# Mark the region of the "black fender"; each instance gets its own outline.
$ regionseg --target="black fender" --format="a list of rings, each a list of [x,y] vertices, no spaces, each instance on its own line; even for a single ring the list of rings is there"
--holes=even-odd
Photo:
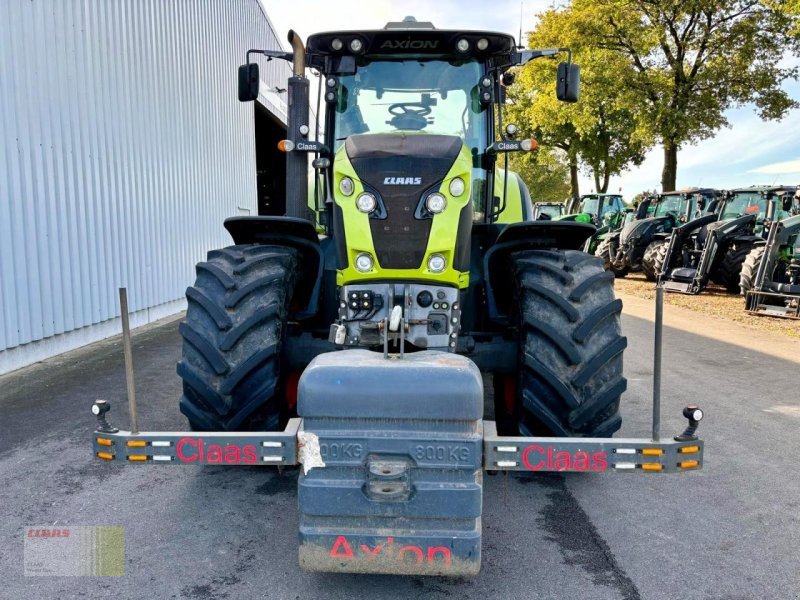
[[[310,221],[304,219],[279,216],[241,216],[228,218],[224,222],[224,226],[231,236],[235,244],[274,244],[295,248],[298,252],[301,264],[297,287],[292,303],[291,318],[302,321],[318,314],[323,276],[324,258],[320,245],[319,235]]]
[[[483,258],[483,270],[485,282],[488,315],[491,320],[499,323],[508,324],[507,300],[512,296],[513,277],[509,277],[509,255],[520,250],[535,249],[565,249],[582,250],[587,241],[596,233],[596,227],[590,224],[567,221],[549,221],[544,220],[509,224],[501,230]]]

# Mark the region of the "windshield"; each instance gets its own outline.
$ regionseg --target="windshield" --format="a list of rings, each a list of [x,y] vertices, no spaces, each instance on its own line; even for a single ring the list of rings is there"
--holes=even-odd
[[[581,202],[580,208],[580,212],[589,214],[593,215],[597,215],[600,201],[599,197],[584,197]]]
[[[602,217],[608,213],[621,211],[623,207],[622,196],[584,196],[581,201],[581,212]],[[601,214],[598,215],[598,210],[602,210]],[[602,202],[602,209],[599,208]]]
[[[539,214],[545,214],[553,218],[561,216],[563,213],[563,205],[559,204],[557,205],[539,205],[538,210]]]
[[[339,90],[335,121],[336,148],[350,135],[368,133],[388,133],[400,131],[422,131],[428,133],[456,135],[462,138],[473,153],[481,153],[485,150],[486,138],[484,107],[477,100],[477,88],[481,75],[481,65],[473,60],[456,61],[411,59],[371,62],[363,58],[355,75],[342,76],[339,80]]]
[[[757,214],[759,220],[764,220],[767,206],[767,200],[758,192],[736,192],[731,199],[726,202],[721,216],[721,220],[725,220],[751,214]]]
[[[669,195],[662,197],[660,202],[656,206],[652,216],[663,216],[670,214],[677,216],[682,215],[685,210],[686,197],[679,195]]]

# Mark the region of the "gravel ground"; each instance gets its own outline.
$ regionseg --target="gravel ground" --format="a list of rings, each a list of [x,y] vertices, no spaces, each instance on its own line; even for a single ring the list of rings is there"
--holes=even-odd
[[[744,311],[744,300],[742,296],[726,293],[723,287],[714,284],[710,284],[700,295],[695,296],[673,293],[665,293],[665,303],[686,308],[705,315],[710,315],[734,322],[750,329],[780,333],[791,337],[800,338],[800,320],[786,319],[782,318],[750,315]],[[618,292],[648,299],[655,299],[655,288],[653,283],[646,280],[643,274],[635,273],[615,281],[615,287]]]

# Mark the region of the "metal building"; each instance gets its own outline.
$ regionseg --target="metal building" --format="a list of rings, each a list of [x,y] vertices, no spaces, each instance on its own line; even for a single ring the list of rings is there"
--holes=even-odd
[[[183,310],[185,288],[194,278],[193,266],[211,248],[232,243],[222,225],[226,216],[281,212],[286,162],[275,146],[285,128],[285,86],[291,69],[284,61],[261,61],[261,99],[255,104],[241,104],[236,100],[237,70],[249,48],[282,48],[258,0],[182,0],[3,0],[0,9],[0,374],[119,332],[118,287],[128,287],[132,326],[138,326]]]

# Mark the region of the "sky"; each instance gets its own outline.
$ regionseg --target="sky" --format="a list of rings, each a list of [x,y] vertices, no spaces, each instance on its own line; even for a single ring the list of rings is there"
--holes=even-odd
[[[374,29],[383,27],[387,21],[398,21],[408,15],[431,22],[437,27],[451,29],[477,29],[501,31],[519,37],[521,11],[523,36],[535,24],[535,15],[553,5],[552,0],[465,0],[357,0],[260,0],[281,39],[285,40],[289,28],[294,29],[305,39],[310,33],[349,29]],[[758,184],[800,184],[800,109],[792,111],[781,121],[762,121],[751,106],[744,106],[726,112],[731,127],[720,129],[715,137],[681,149],[679,153],[677,184],[679,188],[693,186],[714,187],[723,189]],[[611,179],[609,192],[621,191],[628,200],[644,189],[659,189],[663,161],[662,150],[657,146],[647,154],[645,163]],[[800,100],[800,83],[793,81],[784,86],[793,98]],[[581,178],[581,193],[594,191],[591,177],[584,174]]]

